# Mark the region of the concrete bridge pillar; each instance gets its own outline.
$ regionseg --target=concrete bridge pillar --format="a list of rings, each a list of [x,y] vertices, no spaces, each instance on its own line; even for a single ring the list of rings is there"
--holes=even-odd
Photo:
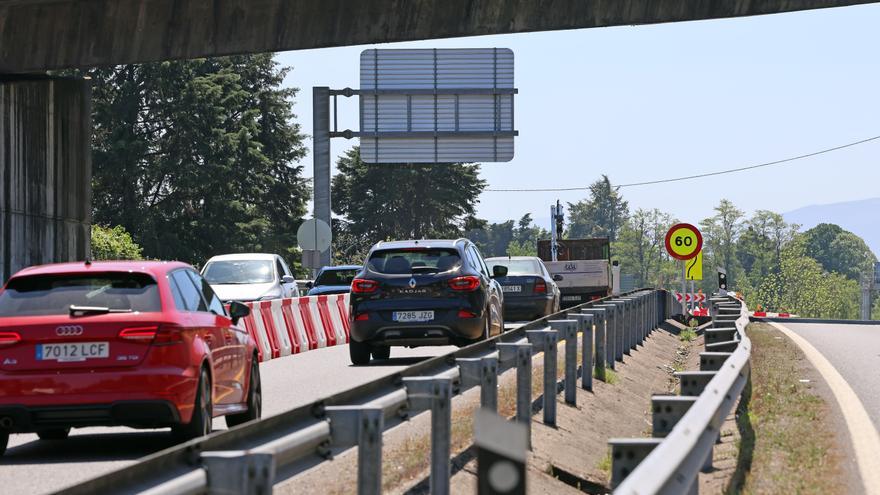
[[[81,79],[34,76],[0,76],[0,281],[4,281],[21,268],[37,264],[84,259],[90,253],[91,163],[91,92],[89,82]]]

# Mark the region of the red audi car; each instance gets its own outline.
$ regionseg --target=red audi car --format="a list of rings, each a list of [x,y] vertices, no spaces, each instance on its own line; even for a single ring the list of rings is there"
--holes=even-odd
[[[10,433],[36,432],[41,439],[65,439],[71,428],[93,426],[127,426],[137,428],[170,428],[182,440],[209,434],[213,417],[224,416],[229,427],[259,418],[262,402],[256,342],[236,323],[250,312],[247,305],[231,303],[228,313],[207,282],[189,265],[177,262],[120,261],[53,264],[25,269],[14,275],[0,292],[0,454],[4,453]]]

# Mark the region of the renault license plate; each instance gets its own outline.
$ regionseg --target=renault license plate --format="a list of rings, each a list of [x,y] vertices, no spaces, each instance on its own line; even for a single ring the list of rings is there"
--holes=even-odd
[[[74,343],[40,344],[36,346],[36,360],[41,361],[48,361],[71,362],[84,361],[88,359],[100,359],[109,357],[109,342],[78,342]]]
[[[420,311],[400,311],[392,313],[392,320],[398,322],[423,322],[432,321],[434,318],[434,311],[427,311],[424,310]]]

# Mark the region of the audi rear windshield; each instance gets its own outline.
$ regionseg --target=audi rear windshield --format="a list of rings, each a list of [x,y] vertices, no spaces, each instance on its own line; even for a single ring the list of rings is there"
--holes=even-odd
[[[448,271],[457,268],[461,265],[461,260],[456,250],[452,249],[424,248],[403,248],[399,249],[378,250],[372,253],[368,261],[368,268],[376,273],[391,274],[435,273]]]
[[[161,311],[161,302],[156,281],[150,275],[124,272],[125,273],[93,273],[78,275],[39,275],[22,277],[11,280],[5,290],[0,293],[0,317],[58,315],[69,314],[71,306],[107,308],[114,311],[155,312]]]
[[[357,274],[359,270],[353,269],[333,269],[323,271],[314,282],[314,286],[349,286]]]

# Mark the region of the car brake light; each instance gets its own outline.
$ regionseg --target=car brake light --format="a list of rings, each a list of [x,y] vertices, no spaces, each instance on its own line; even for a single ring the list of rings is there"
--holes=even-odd
[[[21,341],[21,337],[19,333],[15,332],[0,332],[0,347],[10,346],[18,343]]]
[[[458,291],[474,291],[480,287],[480,278],[475,276],[461,276],[449,280],[448,284],[451,289]]]
[[[379,283],[375,281],[371,280],[363,279],[353,279],[351,286],[351,293],[362,294],[372,293],[379,289]]]
[[[458,317],[461,318],[474,318],[478,316],[474,313],[470,311],[464,310],[460,310],[458,313]]]
[[[166,345],[175,344],[183,342],[183,329],[175,325],[165,325],[159,326],[154,325],[150,326],[132,327],[125,328],[119,332],[118,338],[136,342],[146,342],[155,345]]]
[[[537,293],[545,293],[547,292],[547,288],[546,284],[544,280],[538,279],[535,283],[534,288],[534,292]]]
[[[148,342],[153,341],[158,331],[158,326],[149,326],[125,328],[119,332],[119,338],[127,340]]]
[[[367,313],[361,313],[357,315],[355,319],[357,321],[365,321],[369,320],[369,314]]]

